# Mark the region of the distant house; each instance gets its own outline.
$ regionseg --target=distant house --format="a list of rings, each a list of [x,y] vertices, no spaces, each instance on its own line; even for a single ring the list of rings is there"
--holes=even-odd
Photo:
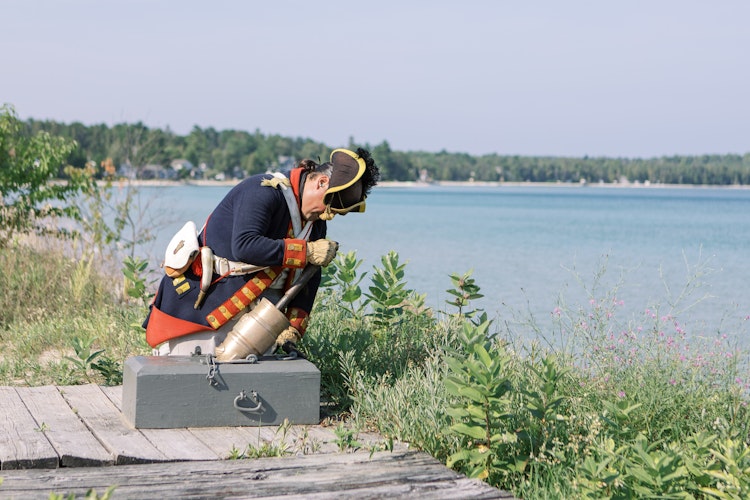
[[[129,163],[123,163],[118,166],[117,173],[118,177],[126,179],[136,179],[137,175],[136,169]]]
[[[147,164],[139,170],[139,178],[145,180],[157,179],[160,180],[173,180],[177,178],[177,174],[173,168],[169,167],[167,168],[161,165],[153,164]]]
[[[170,162],[170,167],[174,170],[179,174],[180,172],[184,170],[187,172],[192,172],[195,168],[191,162],[186,159],[175,159]]]

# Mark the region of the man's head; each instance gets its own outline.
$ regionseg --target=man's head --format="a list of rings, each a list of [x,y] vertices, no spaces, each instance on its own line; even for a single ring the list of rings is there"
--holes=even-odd
[[[330,161],[321,165],[308,175],[303,195],[301,211],[306,220],[331,220],[337,214],[345,215],[350,212],[365,212],[365,199],[379,179],[379,170],[368,151],[358,147],[356,152],[344,149],[336,149],[331,153]]]
[[[326,165],[330,165],[330,178],[324,201],[326,205],[326,210],[320,217],[325,220],[330,220],[337,214],[345,215],[350,212],[365,212],[365,199],[379,179],[379,170],[369,152],[359,147],[356,152],[345,149],[336,149],[331,153],[330,160]]]

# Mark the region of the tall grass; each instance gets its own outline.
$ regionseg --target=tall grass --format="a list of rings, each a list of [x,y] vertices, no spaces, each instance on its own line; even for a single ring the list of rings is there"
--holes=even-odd
[[[81,359],[75,347],[87,343],[91,349],[103,351],[88,364],[103,363],[115,371],[113,382],[118,382],[117,371],[127,356],[149,352],[142,332],[130,325],[143,320],[144,307],[122,300],[122,277],[119,269],[105,275],[91,260],[72,260],[61,246],[16,244],[0,250],[0,273],[3,277],[0,294],[0,385],[75,384],[89,382],[108,382],[107,377],[93,366],[81,367],[74,362]]]

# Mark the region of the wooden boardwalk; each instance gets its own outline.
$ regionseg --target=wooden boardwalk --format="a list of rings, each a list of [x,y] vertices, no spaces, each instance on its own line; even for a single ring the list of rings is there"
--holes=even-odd
[[[329,498],[333,496],[349,498],[512,498],[510,494],[455,473],[425,453],[413,451],[403,444],[395,443],[391,451],[382,451],[387,443],[377,434],[360,433],[355,439],[360,445],[355,449],[345,447],[331,426],[228,427],[165,429],[134,429],[120,413],[122,387],[81,386],[0,387],[0,499],[48,498],[51,493],[83,495],[92,487],[100,496],[110,486],[115,487],[112,498],[270,498]],[[262,456],[261,450],[283,451],[282,458],[225,460],[253,451]]]

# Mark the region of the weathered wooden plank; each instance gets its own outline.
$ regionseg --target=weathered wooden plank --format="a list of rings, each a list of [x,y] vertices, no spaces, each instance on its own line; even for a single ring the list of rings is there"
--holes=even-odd
[[[0,387],[0,448],[0,470],[32,468],[56,468],[59,463],[59,458],[53,447],[40,428],[41,424],[35,420],[16,391],[14,387]]]
[[[312,426],[296,426],[290,430],[293,437],[293,447],[299,452],[303,454],[322,453],[336,453],[340,451],[337,442],[337,438],[332,428],[328,427]]]
[[[186,429],[140,429],[141,433],[160,451],[170,460],[216,460],[222,457]],[[100,388],[119,411],[122,406],[122,386],[101,386]]]
[[[117,386],[100,386],[100,388],[108,397],[119,411],[121,411],[122,405],[122,386],[121,385]]]
[[[272,440],[273,436],[269,427],[206,427],[202,428],[190,428],[189,431],[221,458],[229,458],[234,450],[240,453],[247,449],[248,445],[257,446],[258,440],[258,430],[261,429],[264,437],[260,439],[266,440],[266,433]]]
[[[170,460],[219,460],[220,456],[187,429],[141,429],[140,432],[161,452]]]
[[[68,405],[55,386],[44,386],[42,387],[23,387],[15,388],[18,394],[54,448],[60,459],[61,465],[65,467],[74,466],[99,466],[110,465],[114,464],[114,458],[91,433]]]
[[[70,406],[79,416],[94,435],[114,457],[116,465],[157,462],[169,460],[164,454],[151,444],[149,440],[138,431],[129,426],[114,405],[98,386],[90,384],[79,386],[67,386],[61,389],[61,393]]]
[[[348,498],[425,498],[446,499],[463,498],[482,499],[513,498],[509,493],[498,490],[476,480],[470,480],[449,469],[425,453],[413,452],[378,452],[370,457],[369,453],[339,454],[323,454],[273,459],[162,463],[104,468],[78,468],[39,472],[13,471],[5,476],[1,492],[11,498],[46,498],[50,493],[83,495],[90,487],[100,494],[112,485],[117,485],[114,494],[115,498],[147,499],[163,497],[178,498]]]

